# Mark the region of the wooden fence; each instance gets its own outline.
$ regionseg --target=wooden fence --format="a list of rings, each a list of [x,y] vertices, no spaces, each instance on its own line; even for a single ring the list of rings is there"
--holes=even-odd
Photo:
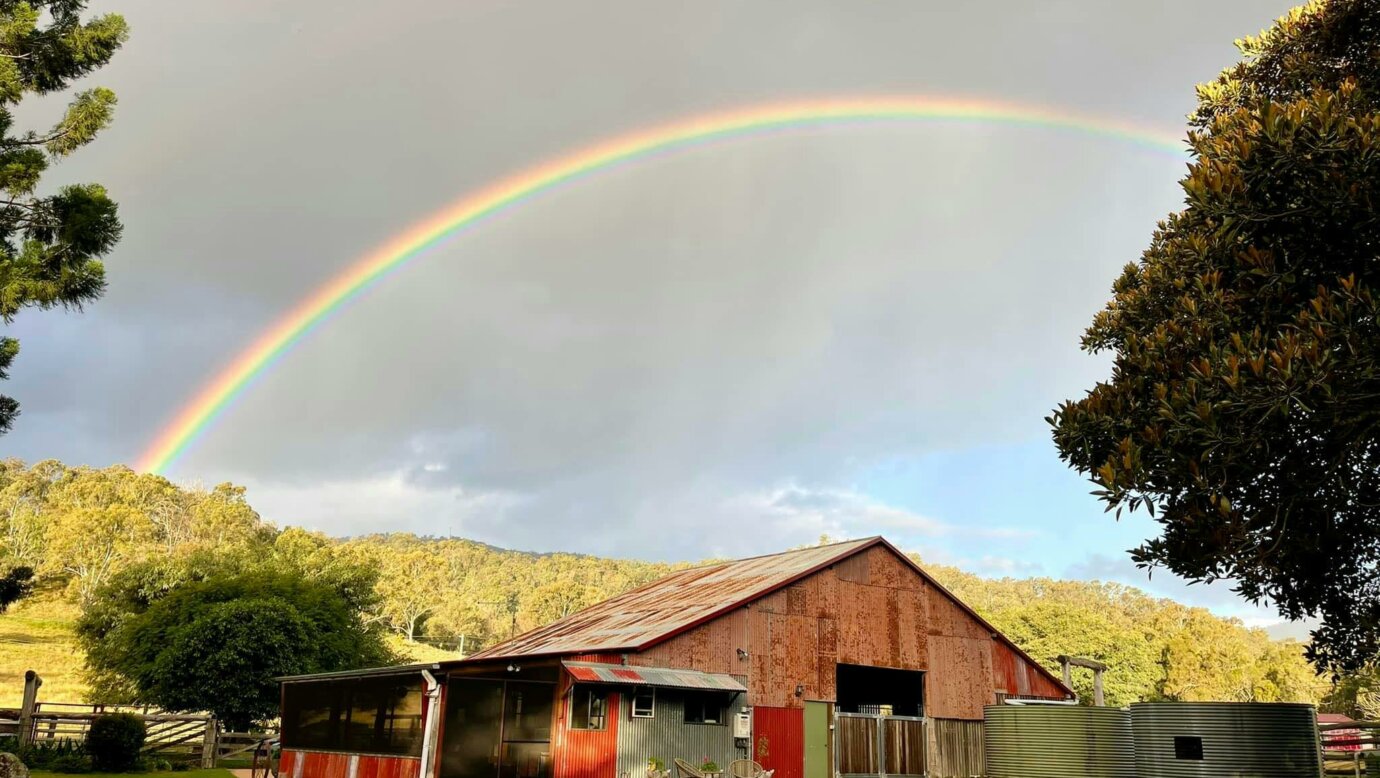
[[[1350,722],[1318,724],[1324,763],[1324,774],[1328,776],[1350,776],[1354,778],[1369,775],[1375,778],[1376,771],[1366,772],[1366,758],[1376,759],[1380,752],[1380,722],[1354,721]]]
[[[986,775],[984,747],[984,721],[930,719],[929,724],[933,732],[929,763],[929,775],[941,778],[966,778]]]
[[[928,775],[932,778],[968,778],[985,774],[983,722],[845,713],[837,713],[835,720],[835,748],[838,775],[853,778],[885,778]]]
[[[277,738],[272,732],[223,732],[214,716],[202,714],[168,714],[146,706],[125,706],[37,701],[37,693],[42,681],[32,670],[27,675],[23,703],[20,709],[0,709],[0,734],[16,737],[20,744],[85,740],[92,722],[101,717],[115,712],[130,713],[143,721],[146,728],[145,753],[174,761],[198,761],[202,767],[214,767],[221,759],[252,759],[263,742]]]

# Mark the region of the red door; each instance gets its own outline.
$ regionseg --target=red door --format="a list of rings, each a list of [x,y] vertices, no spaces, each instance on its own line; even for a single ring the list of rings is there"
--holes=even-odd
[[[803,708],[780,708],[753,706],[753,741],[752,758],[768,770],[776,770],[775,778],[803,778],[804,744]]]

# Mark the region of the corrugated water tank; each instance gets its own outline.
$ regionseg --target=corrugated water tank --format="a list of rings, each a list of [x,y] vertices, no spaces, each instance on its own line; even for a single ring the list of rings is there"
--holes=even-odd
[[[1125,709],[1051,705],[995,705],[984,708],[986,764],[989,778],[1135,778],[1132,734],[1129,714]]]
[[[1287,703],[1185,703],[1140,703],[1129,706],[1134,740],[1136,770],[1139,778],[1318,778],[1322,772],[1315,710],[1312,705]]]

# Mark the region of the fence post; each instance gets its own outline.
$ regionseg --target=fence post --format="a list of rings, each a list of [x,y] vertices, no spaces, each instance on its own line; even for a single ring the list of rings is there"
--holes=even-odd
[[[33,717],[37,704],[37,692],[42,683],[42,679],[34,670],[30,669],[25,672],[25,682],[19,721],[18,743],[23,746],[33,739]]]
[[[213,715],[207,717],[202,749],[201,768],[211,768],[215,767],[218,728],[216,719]]]

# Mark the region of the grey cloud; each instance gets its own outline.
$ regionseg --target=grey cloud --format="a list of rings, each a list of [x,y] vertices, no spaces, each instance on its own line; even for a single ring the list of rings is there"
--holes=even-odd
[[[1046,131],[952,125],[875,127],[797,134],[688,151],[555,192],[441,246],[342,313],[255,384],[173,473],[182,479],[245,480],[265,514],[342,533],[394,527],[471,533],[493,543],[681,558],[807,541],[831,520],[801,509],[754,517],[749,498],[790,482],[815,494],[841,494],[870,463],[941,447],[1018,440],[1042,433],[1040,415],[1106,369],[1076,350],[1076,339],[1119,266],[1137,255],[1157,218],[1178,205],[1174,164],[1110,143]],[[129,16],[135,36],[109,69],[91,77],[121,94],[118,117],[108,136],[54,170],[64,180],[102,180],[120,200],[128,236],[110,261],[111,293],[82,317],[26,313],[16,325],[26,350],[6,388],[27,405],[6,453],[100,464],[131,460],[203,380],[312,288],[418,218],[499,176],[620,131],[713,109],[805,95],[915,92],[1003,96],[1175,127],[1192,102],[1191,86],[1233,60],[1229,41],[1277,16],[1289,3],[932,3],[928,2],[652,4],[629,0],[534,6],[491,2],[388,4],[315,0],[195,3],[175,15],[154,0],[108,3]]]

